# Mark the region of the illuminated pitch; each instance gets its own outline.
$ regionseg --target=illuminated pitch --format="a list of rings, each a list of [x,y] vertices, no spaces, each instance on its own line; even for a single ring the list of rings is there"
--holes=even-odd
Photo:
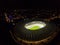
[[[43,22],[39,21],[32,21],[34,22],[27,23],[25,26],[26,29],[33,30],[37,30],[42,28],[46,26],[47,25]]]

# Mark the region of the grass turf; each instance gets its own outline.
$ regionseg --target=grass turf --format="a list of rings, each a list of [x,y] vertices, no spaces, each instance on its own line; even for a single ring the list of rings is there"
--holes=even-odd
[[[34,27],[30,28],[30,30],[37,30],[41,28],[38,26],[32,26]]]

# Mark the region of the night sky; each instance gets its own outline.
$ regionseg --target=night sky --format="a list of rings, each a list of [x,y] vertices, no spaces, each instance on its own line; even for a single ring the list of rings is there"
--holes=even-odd
[[[1,0],[0,3],[1,4],[0,7],[11,8],[59,8],[60,6],[60,1],[58,0],[40,0],[42,1],[38,0],[37,1],[33,0],[35,1],[31,0],[27,1],[23,0]]]

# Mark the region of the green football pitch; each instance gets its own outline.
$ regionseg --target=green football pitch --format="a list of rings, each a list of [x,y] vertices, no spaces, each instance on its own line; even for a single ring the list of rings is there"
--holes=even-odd
[[[30,28],[30,30],[37,30],[41,28],[38,26],[32,26],[34,27]]]
[[[29,30],[38,30],[46,26],[46,24],[42,22],[41,23],[37,21],[38,22],[32,22],[28,24],[25,25],[25,28]]]

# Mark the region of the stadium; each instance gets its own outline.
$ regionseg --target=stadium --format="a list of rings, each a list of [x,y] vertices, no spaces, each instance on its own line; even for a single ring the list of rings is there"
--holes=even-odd
[[[23,13],[23,14],[21,14],[22,16],[20,16],[20,18],[19,18],[19,15],[17,16],[16,14],[15,17],[18,17],[18,18],[15,19],[15,18],[13,18],[15,22],[15,23],[12,23],[12,24],[15,24],[13,30],[10,30],[10,33],[15,42],[17,42],[18,44],[22,44],[22,45],[29,45],[32,44],[32,45],[36,44],[36,45],[40,45],[41,44],[41,45],[44,45],[46,43],[50,42],[51,40],[53,40],[54,37],[57,35],[58,30],[56,24],[52,22],[51,22],[51,18],[49,17],[49,15],[45,15],[45,16],[44,15],[43,16],[38,14],[38,13],[36,15],[35,12],[31,14],[28,14],[31,13],[30,11],[32,11],[32,10],[28,10],[30,12],[26,13],[26,11],[25,11],[25,14]],[[45,20],[47,18],[47,20]],[[8,17],[11,18],[11,17]],[[50,15],[50,16],[52,16]],[[35,10],[34,10],[35,11]],[[41,11],[42,12],[42,11]],[[34,15],[35,14],[35,15]],[[49,19],[48,19],[49,18]]]

